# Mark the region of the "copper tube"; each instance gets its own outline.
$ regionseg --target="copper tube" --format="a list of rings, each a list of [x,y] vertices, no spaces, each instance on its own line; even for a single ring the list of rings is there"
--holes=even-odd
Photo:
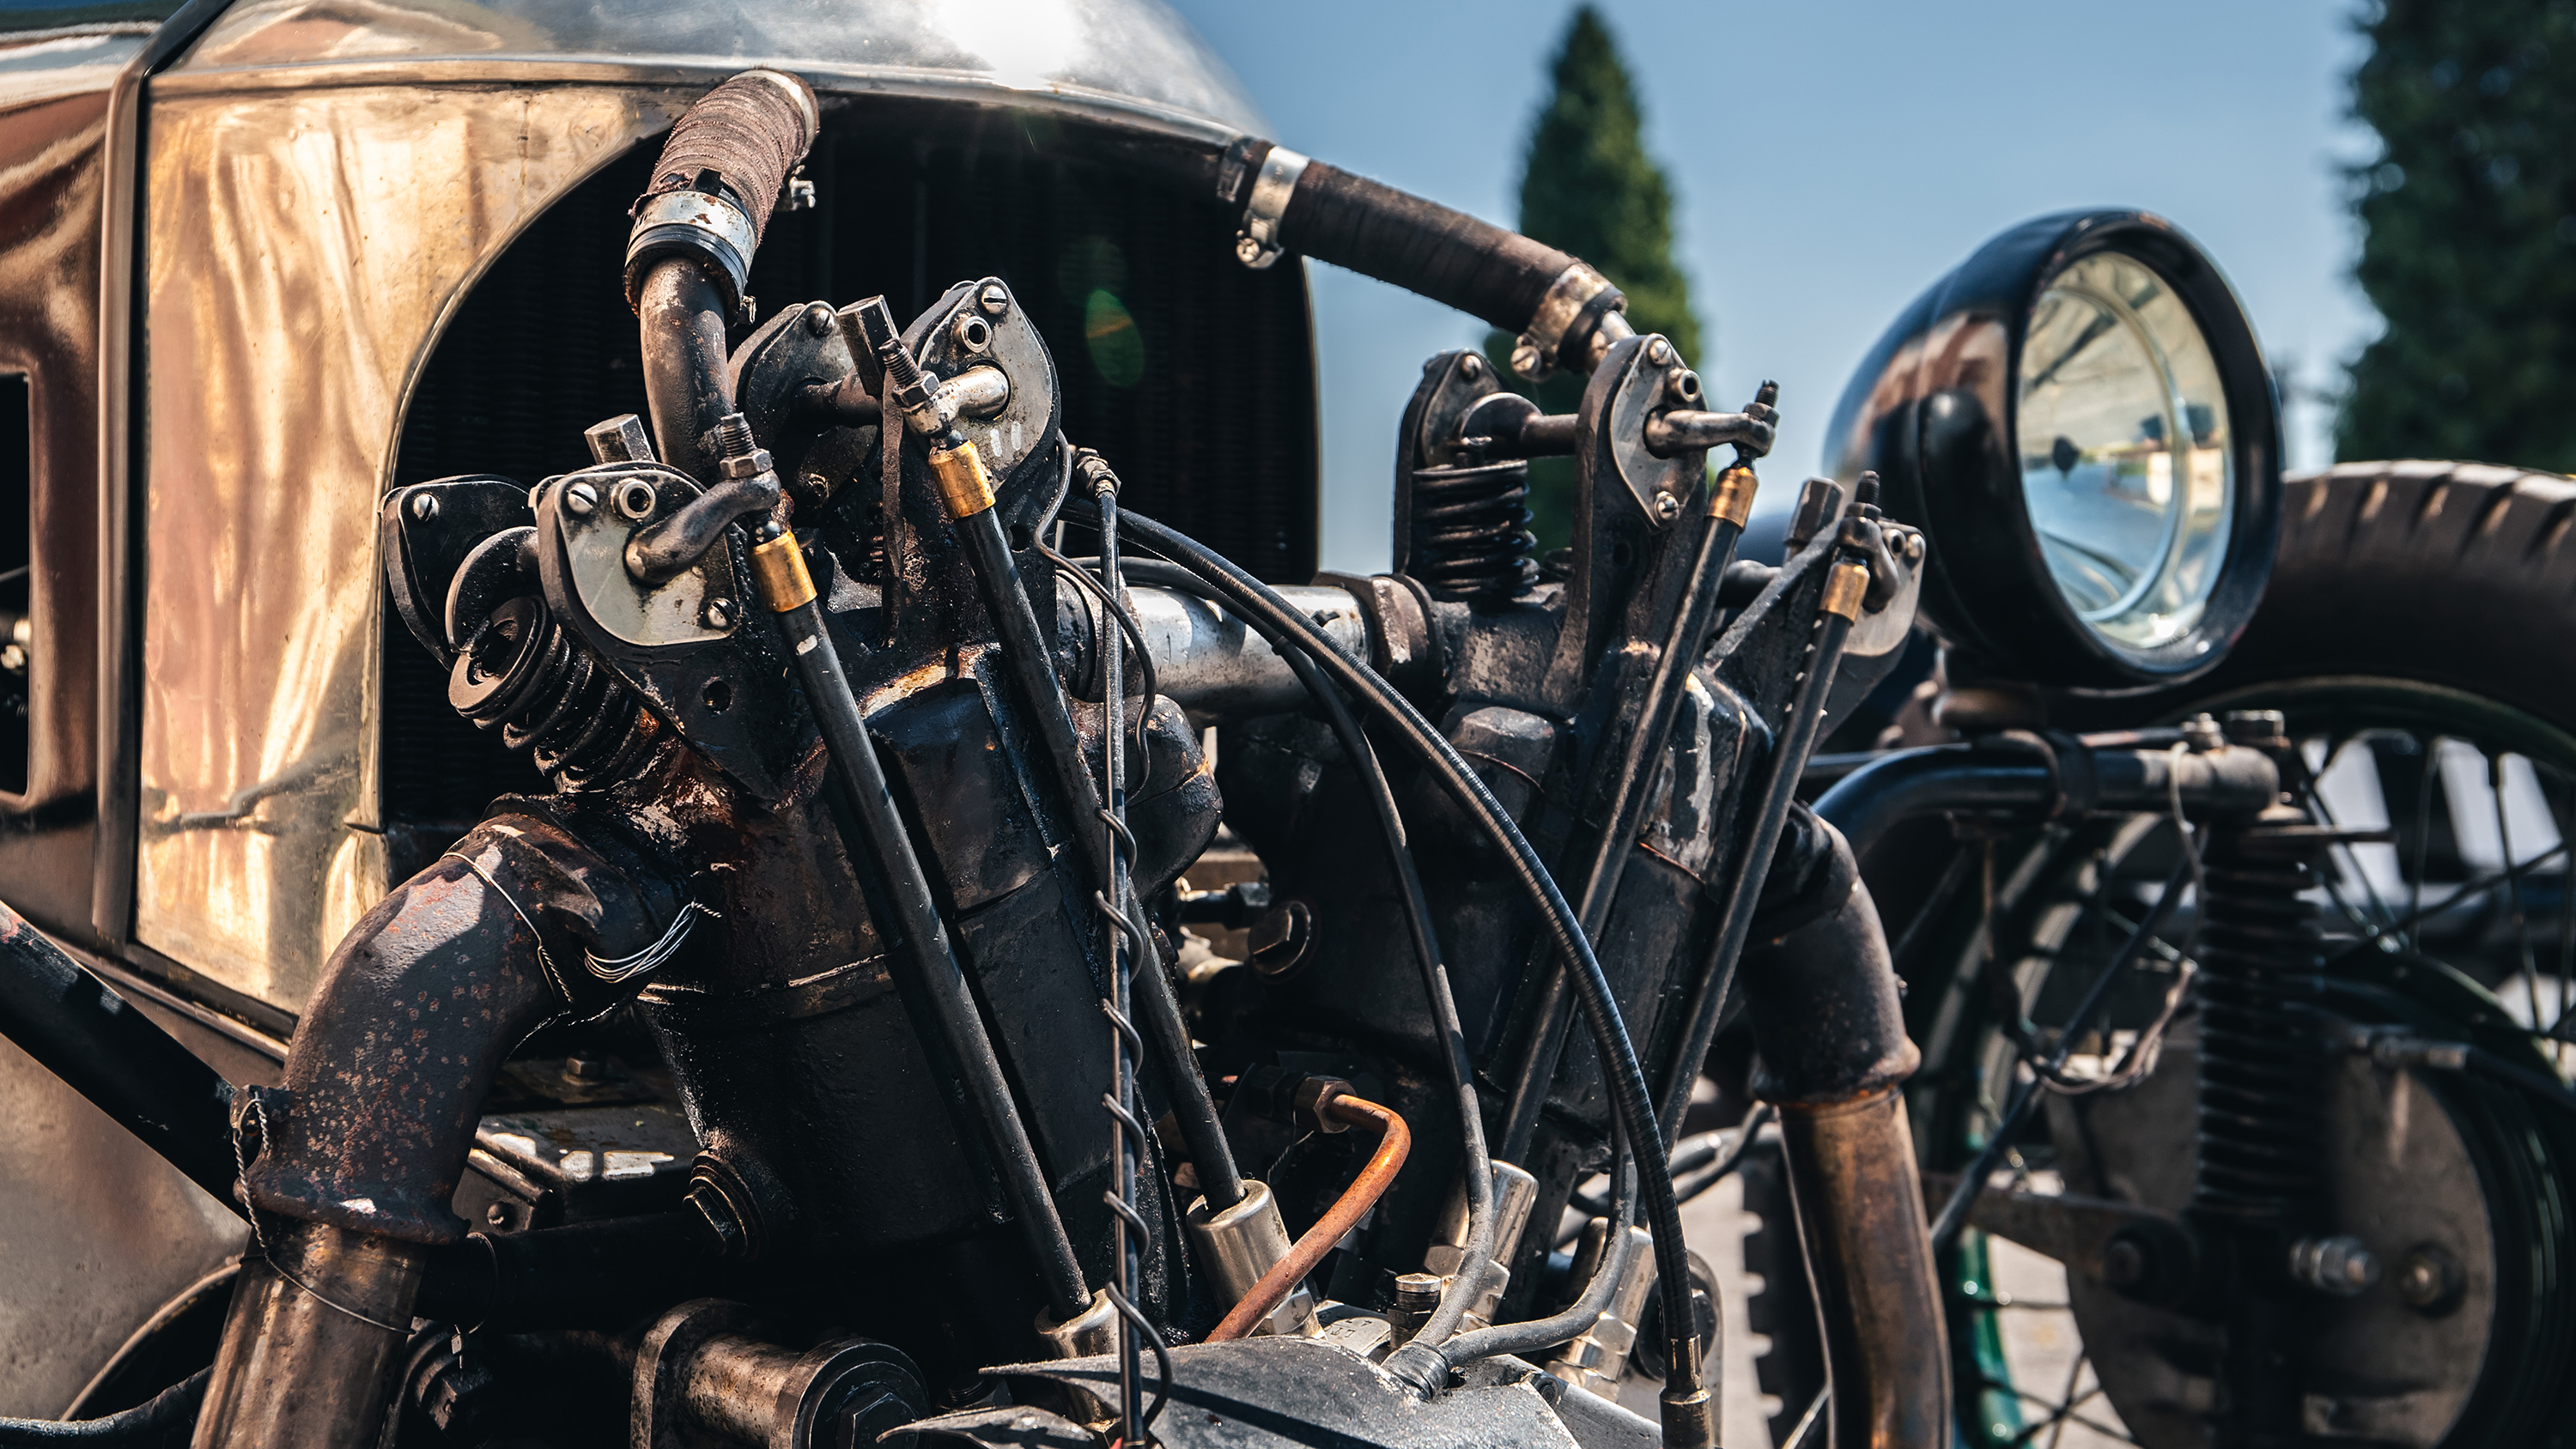
[[[1410,1150],[1410,1129],[1395,1111],[1345,1093],[1328,1100],[1323,1111],[1351,1125],[1378,1124],[1382,1135],[1377,1150],[1337,1201],[1250,1290],[1206,1338],[1207,1343],[1242,1339],[1277,1307],[1389,1189]]]
[[[1924,1222],[1921,1190],[1905,1104],[1898,1086],[1885,1085],[1835,1103],[1782,1102],[1778,1110],[1793,1196],[1817,1296],[1826,1309],[1826,1352],[1832,1386],[1832,1443],[1836,1449],[1919,1449],[1947,1442],[1952,1403],[1945,1321]]]

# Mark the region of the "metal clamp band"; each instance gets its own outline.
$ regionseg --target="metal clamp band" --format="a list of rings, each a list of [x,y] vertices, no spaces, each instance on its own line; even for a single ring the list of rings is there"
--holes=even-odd
[[[1542,298],[1526,330],[1516,341],[1511,360],[1514,371],[1533,382],[1543,380],[1555,371],[1557,355],[1567,335],[1605,292],[1613,294],[1613,307],[1624,303],[1612,283],[1592,268],[1578,260],[1559,274]]]
[[[1278,240],[1283,215],[1310,158],[1280,145],[1272,146],[1255,178],[1236,243],[1236,256],[1246,267],[1257,270],[1269,268],[1284,251]]]
[[[991,478],[972,440],[965,440],[951,448],[933,449],[928,460],[937,490],[951,518],[961,520],[993,507],[996,501]]]
[[[729,309],[741,309],[750,259],[757,246],[757,234],[748,215],[724,195],[693,190],[674,190],[646,197],[637,208],[625,261],[624,282],[630,308],[638,303],[644,270],[651,261],[676,253],[697,255],[713,261]]]

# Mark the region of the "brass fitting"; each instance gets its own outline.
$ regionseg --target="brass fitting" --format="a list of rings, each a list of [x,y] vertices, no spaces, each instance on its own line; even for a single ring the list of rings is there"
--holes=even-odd
[[[932,449],[928,460],[941,501],[952,519],[961,520],[992,508],[996,500],[992,481],[972,440],[962,440],[952,447]]]
[[[1739,463],[1722,470],[1711,489],[1708,510],[1709,517],[1734,525],[1740,530],[1748,521],[1758,488],[1758,480],[1752,468]]]
[[[1850,621],[1856,621],[1860,614],[1870,578],[1868,567],[1856,561],[1846,560],[1832,565],[1819,607],[1823,612]]]
[[[818,596],[801,548],[793,533],[781,532],[778,536],[755,544],[751,550],[751,560],[758,589],[765,604],[773,613],[785,613],[796,609]]]

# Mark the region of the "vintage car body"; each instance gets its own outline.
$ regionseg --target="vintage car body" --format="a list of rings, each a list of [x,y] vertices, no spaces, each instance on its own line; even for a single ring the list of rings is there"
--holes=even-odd
[[[796,71],[826,99],[825,135],[809,167],[821,204],[774,227],[753,284],[779,301],[880,290],[917,308],[951,276],[1008,271],[1060,336],[1094,335],[1096,368],[1066,385],[1069,432],[1107,448],[1141,435],[1156,410],[1231,418],[1216,444],[1121,453],[1136,497],[1274,580],[1311,574],[1316,526],[1312,352],[1302,268],[1238,269],[1224,244],[1164,245],[1156,237],[1209,224],[1114,170],[1120,138],[1161,133],[1222,141],[1263,128],[1242,89],[1181,21],[1150,1],[655,4],[200,1],[170,17],[0,34],[0,374],[20,373],[31,460],[20,497],[0,457],[0,509],[28,509],[32,561],[25,600],[28,665],[24,763],[0,758],[0,901],[69,947],[235,1082],[269,1081],[327,952],[360,915],[526,771],[453,719],[438,676],[388,619],[377,551],[377,500],[396,484],[472,470],[532,478],[581,464],[579,429],[640,399],[637,374],[588,364],[634,334],[613,278],[632,186],[617,178],[707,85],[755,64]],[[0,1052],[0,1415],[58,1415],[138,1325],[241,1247],[242,1223],[12,1046]],[[507,376],[467,357],[507,338]]]

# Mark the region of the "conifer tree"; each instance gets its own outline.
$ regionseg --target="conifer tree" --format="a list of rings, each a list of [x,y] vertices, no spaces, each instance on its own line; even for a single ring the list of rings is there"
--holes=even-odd
[[[2388,326],[2354,362],[2338,426],[2337,452],[2343,458],[2463,458],[2576,470],[2576,152],[2576,2],[2528,0],[2516,5],[2463,5],[2451,0],[2377,0],[2359,20],[2374,49],[2353,77],[2353,114],[2378,132],[2384,155],[2351,172],[2355,210],[2366,231],[2355,277]]]
[[[1597,8],[1578,5],[1550,67],[1552,88],[1531,129],[1519,199],[1521,232],[1583,259],[1620,287],[1628,300],[1627,317],[1638,331],[1666,334],[1695,366],[1707,365],[1687,280],[1673,258],[1673,195],[1666,175],[1644,149],[1642,117],[1633,81]],[[1569,460],[1538,460],[1532,470],[1534,527],[1542,549],[1564,546],[1570,539],[1575,470]],[[1550,412],[1570,412],[1578,405],[1584,379],[1561,376],[1528,391]],[[1506,377],[1513,338],[1497,333],[1488,340],[1488,351]]]

